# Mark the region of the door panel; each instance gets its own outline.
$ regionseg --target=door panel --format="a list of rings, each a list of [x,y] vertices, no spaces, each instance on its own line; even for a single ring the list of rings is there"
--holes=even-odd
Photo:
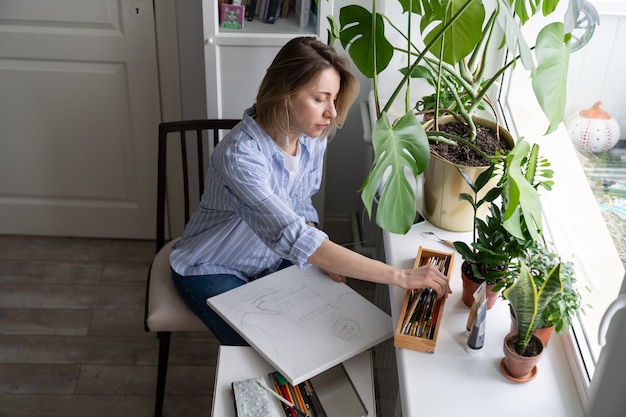
[[[0,188],[0,233],[132,238],[153,238],[154,216],[157,126],[160,119],[157,68],[152,2],[145,0],[1,0],[0,5]]]

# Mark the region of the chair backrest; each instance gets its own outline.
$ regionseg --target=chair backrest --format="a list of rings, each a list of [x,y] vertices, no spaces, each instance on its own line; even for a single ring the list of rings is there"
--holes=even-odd
[[[219,141],[222,132],[232,129],[240,120],[236,119],[204,119],[186,121],[164,122],[159,125],[157,193],[157,205],[156,248],[157,252],[166,244],[165,234],[168,223],[166,216],[166,210],[168,206],[168,175],[167,171],[168,163],[176,153],[180,155],[179,165],[182,169],[180,189],[183,195],[183,226],[187,224],[191,213],[195,208],[203,191],[209,152],[216,146]],[[172,142],[176,144],[175,148],[171,146]],[[171,168],[174,163],[170,163]]]

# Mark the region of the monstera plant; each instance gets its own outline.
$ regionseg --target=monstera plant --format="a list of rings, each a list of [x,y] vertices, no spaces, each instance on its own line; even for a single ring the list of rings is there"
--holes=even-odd
[[[528,70],[536,97],[549,122],[546,131],[552,132],[564,116],[566,82],[569,54],[569,25],[559,21],[546,24],[535,39],[527,41],[519,28],[533,18],[550,15],[556,10],[559,0],[397,0],[403,18],[391,18],[378,10],[376,0],[372,0],[370,9],[354,4],[341,7],[337,21],[330,16],[330,43],[339,42],[348,52],[360,72],[373,80],[374,103],[376,118],[372,133],[374,158],[371,169],[360,190],[364,205],[371,215],[374,201],[378,203],[376,223],[387,231],[405,234],[414,221],[416,196],[413,184],[428,165],[431,157],[430,142],[441,142],[466,145],[490,161],[498,157],[480,150],[474,143],[475,131],[474,116],[480,108],[491,109],[488,93],[506,71],[518,62]],[[410,100],[412,79],[428,77],[434,88],[434,129],[426,131],[415,113],[415,104]],[[446,105],[455,102],[452,112],[471,129],[467,138],[438,130],[439,100],[446,96]],[[382,98],[378,76],[385,71],[400,71],[399,83]],[[560,0],[570,2],[566,21],[573,22],[583,0]],[[405,114],[392,120],[387,113],[396,102],[401,102]],[[493,50],[507,49],[509,59],[491,59]],[[401,68],[391,68],[394,57],[403,57],[406,64]],[[497,114],[492,110],[491,117],[497,121]]]

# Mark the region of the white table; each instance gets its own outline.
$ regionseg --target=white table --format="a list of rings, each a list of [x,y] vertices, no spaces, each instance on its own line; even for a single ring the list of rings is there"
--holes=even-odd
[[[233,381],[242,380],[258,376],[265,376],[275,369],[266,361],[251,347],[225,346],[220,346],[219,350],[213,397],[212,417],[236,417],[234,405],[234,400],[231,387]],[[366,351],[342,363],[345,368],[368,411],[368,416],[375,417],[376,412],[371,351]]]
[[[431,354],[400,348],[395,348],[399,382],[399,393],[404,417],[473,415],[490,416],[583,417],[584,413],[565,356],[560,337],[553,336],[538,365],[538,373],[533,381],[520,384],[511,382],[504,377],[499,368],[502,354],[502,342],[510,327],[510,315],[507,303],[500,298],[487,315],[485,345],[480,356],[470,356],[465,350],[466,341],[465,328],[469,310],[461,300],[462,284],[460,276],[461,257],[456,253],[451,285],[453,292],[446,301],[435,352]],[[411,268],[420,245],[427,248],[448,252],[455,251],[430,236],[424,235],[422,231],[433,231],[442,239],[471,241],[471,233],[455,233],[442,230],[426,222],[414,226],[405,236],[384,232],[384,244],[387,263],[404,268]],[[405,291],[397,287],[389,286],[389,293],[393,322],[397,323]]]

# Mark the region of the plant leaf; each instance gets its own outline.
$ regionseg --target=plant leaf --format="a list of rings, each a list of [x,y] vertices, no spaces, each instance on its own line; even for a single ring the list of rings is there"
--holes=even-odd
[[[474,208],[474,198],[470,195],[466,193],[460,193],[459,196],[459,200],[469,202]]]
[[[531,337],[533,324],[539,315],[537,309],[537,290],[529,269],[523,261],[520,261],[520,274],[515,280],[512,286],[507,289],[503,292],[503,296],[508,300],[512,308],[517,321],[518,329],[517,328],[519,338],[518,349],[524,351]]]
[[[471,53],[482,37],[482,27],[485,17],[485,9],[481,0],[448,0],[442,3],[445,7],[438,11],[433,11],[432,14],[423,16],[420,22],[420,25],[425,45],[434,39],[448,21],[469,1],[472,1],[468,8],[461,14],[452,27],[447,30],[442,39],[440,38],[433,46],[431,52],[436,56],[440,56],[443,41],[443,52],[442,59],[449,64],[455,65]]]
[[[453,243],[455,248],[459,253],[463,259],[470,259],[473,255],[474,253],[467,243],[461,241],[457,241]]]
[[[560,274],[561,265],[560,263],[550,270],[541,287],[537,288],[533,277],[530,270],[524,261],[520,259],[520,272],[513,285],[504,291],[503,295],[510,303],[518,323],[518,334],[519,338],[518,347],[518,353],[524,352],[533,332],[537,326],[545,308],[552,298],[563,290],[563,285]]]
[[[381,72],[387,67],[393,56],[394,50],[393,45],[385,38],[384,31],[384,19],[378,14],[376,14],[376,34],[372,25],[372,13],[361,6],[357,5],[349,5],[341,8],[339,16],[340,26],[341,24],[340,40],[343,47],[347,50],[355,65],[363,75],[369,78],[373,78],[375,73],[377,74]],[[373,60],[376,55],[376,61]]]
[[[432,86],[436,85],[436,80],[430,69],[424,66],[418,65],[410,75],[411,78],[420,78],[424,79]],[[405,76],[408,72],[408,68],[404,67],[399,70]]]
[[[503,32],[504,39],[509,50],[514,54],[519,54],[521,62],[524,68],[534,74],[536,68],[534,59],[530,48],[527,43],[519,25],[515,18],[513,13],[507,4],[507,0],[499,0],[498,5],[500,11],[496,17],[496,22]],[[526,1],[527,0],[523,0],[522,3]]]
[[[537,2],[542,0],[508,0],[513,5],[515,14],[519,17],[523,25],[536,11],[537,9]]]
[[[528,182],[522,170],[522,165],[530,150],[530,145],[525,140],[519,140],[515,146],[506,156],[509,168],[505,174],[506,176],[504,183],[505,190],[504,193],[508,199],[507,205],[503,216],[504,220],[503,225],[513,236],[523,239],[525,238],[521,225],[524,223],[533,239],[540,239],[542,227],[542,217],[540,201],[536,190],[531,183]]]
[[[476,193],[480,190],[480,187],[477,187],[472,178],[468,175],[466,171],[457,166],[455,166],[460,174],[463,178],[464,180],[473,192]]]
[[[427,13],[430,9],[429,0],[422,0],[424,3],[424,9],[422,8],[422,4],[417,0],[398,0],[399,4],[402,5],[403,14],[404,13],[410,10],[412,14],[413,13],[421,15]]]
[[[563,291],[563,283],[561,277],[561,272],[562,264],[558,263],[549,273],[543,284],[539,289],[538,294],[538,299],[537,303],[540,317],[544,310],[552,298]]]
[[[421,124],[413,112],[408,112],[392,127],[385,112],[374,125],[372,133],[372,142],[374,150],[374,164],[369,174],[361,188],[361,197],[370,215],[372,204],[378,191],[380,194],[375,222],[382,228],[393,233],[405,234],[411,227],[415,218],[415,193],[407,175],[411,175],[415,178],[424,171],[429,161],[430,151],[427,137]],[[399,213],[405,213],[404,217],[400,217]]]
[[[498,187],[494,187],[487,192],[479,202],[477,205],[480,206],[485,203],[490,203],[494,202],[497,198],[501,196],[502,192],[502,189]]]
[[[329,25],[328,34],[328,45],[334,47],[334,43],[338,40],[339,40],[339,29],[336,21],[334,17],[335,16],[330,15],[326,17]]]
[[[542,3],[542,12],[543,16],[547,16],[556,10],[557,7],[560,0],[543,0]],[[574,4],[575,3],[581,0],[576,0],[578,1],[574,1]]]
[[[548,25],[541,30],[537,37],[536,54],[538,64],[536,72],[532,79],[532,86],[539,103],[550,124],[545,134],[553,132],[557,128],[559,123],[563,120],[566,102],[566,94],[568,67],[570,50],[569,39],[569,33],[565,38],[563,23],[556,22]]]
[[[495,167],[495,166],[496,165],[492,164],[478,176],[475,183],[476,190],[473,191],[483,190],[482,189],[490,180],[492,178]]]

